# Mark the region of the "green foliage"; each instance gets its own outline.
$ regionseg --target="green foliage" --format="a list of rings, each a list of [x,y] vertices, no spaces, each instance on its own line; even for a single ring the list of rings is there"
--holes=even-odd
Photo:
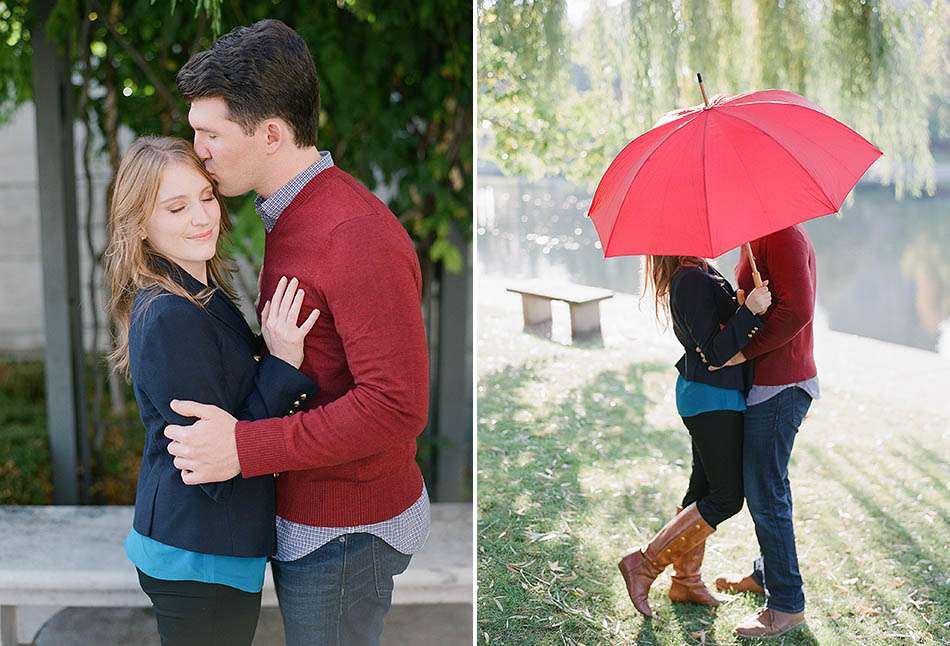
[[[236,202],[239,207],[230,211],[233,228],[226,242],[225,251],[230,257],[243,256],[251,261],[255,270],[260,271],[263,259],[265,232],[255,208],[255,201],[253,197],[249,197],[243,200],[231,200],[233,206]]]
[[[702,71],[708,95],[781,87],[806,96],[880,147],[886,154],[877,164],[883,184],[893,184],[896,196],[934,194],[935,183],[931,136],[950,137],[950,4],[942,2],[879,0],[783,0],[632,0],[622,3],[593,0],[583,20],[571,25],[564,16],[562,2],[541,3],[515,0],[479,4],[479,121],[480,155],[497,163],[505,172],[533,177],[562,175],[591,190],[618,151],[666,112],[702,101],[694,74]]]
[[[30,98],[31,71],[29,65],[24,63],[28,61],[30,33],[28,19],[28,3],[22,0],[0,2],[0,69],[0,123],[10,118],[18,105]]]
[[[70,58],[78,106],[83,72],[90,74],[89,112],[101,153],[109,151],[110,118],[137,134],[168,134],[191,138],[186,106],[176,92],[174,76],[193,52],[209,46],[217,33],[266,18],[279,18],[296,29],[307,41],[316,62],[321,85],[320,148],[330,148],[338,164],[373,189],[383,188],[391,207],[414,237],[422,257],[460,270],[460,253],[448,240],[453,227],[467,240],[471,235],[472,150],[471,139],[472,69],[471,10],[464,2],[352,0],[346,2],[264,1],[222,4],[221,0],[108,2],[104,0],[56,0],[46,27],[48,35]],[[30,35],[37,17],[35,3],[19,0],[5,0],[0,3],[0,38],[6,41],[0,52],[0,121],[9,117],[16,106],[30,99],[31,67]],[[231,203],[244,239],[235,242],[235,250],[260,252],[259,238],[249,232],[255,217],[243,199]],[[89,69],[83,65],[88,52]]]
[[[45,370],[42,362],[14,362],[0,361],[0,505],[51,504],[53,493],[52,474],[46,420],[45,391]],[[130,402],[122,413],[104,412],[102,457],[94,466],[92,480],[92,498],[99,504],[133,504],[145,435],[138,409],[130,386],[126,384],[126,401]],[[441,445],[437,439],[425,434],[418,441],[417,462],[427,479],[431,476],[429,467],[433,453]],[[86,373],[86,383],[91,392],[93,376],[91,368]],[[92,400],[90,391],[87,402]]]

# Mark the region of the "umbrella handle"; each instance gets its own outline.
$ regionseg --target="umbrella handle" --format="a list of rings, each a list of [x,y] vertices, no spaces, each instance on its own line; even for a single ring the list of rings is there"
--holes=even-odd
[[[752,276],[755,287],[761,287],[763,283],[761,276],[757,268],[754,256],[752,252],[750,243],[748,242],[744,245],[747,252],[752,271]]]
[[[754,256],[752,252],[750,243],[746,242],[744,246],[747,252],[752,271],[752,276],[755,288],[763,286],[763,282],[760,274],[757,269]],[[763,310],[762,314],[764,314]]]
[[[760,273],[754,268],[754,261],[753,263],[752,277],[755,287],[762,287],[763,283]]]

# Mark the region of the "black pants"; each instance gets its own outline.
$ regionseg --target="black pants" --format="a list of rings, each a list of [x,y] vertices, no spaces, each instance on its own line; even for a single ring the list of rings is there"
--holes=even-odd
[[[740,512],[743,505],[742,450],[744,426],[744,414],[736,411],[718,410],[682,418],[691,436],[693,461],[689,487],[682,503],[684,507],[696,502],[700,514],[707,523],[713,527]]]
[[[260,612],[261,592],[249,593],[228,586],[191,581],[168,581],[153,578],[139,570],[138,574],[141,587],[151,600],[155,611],[162,646],[250,646],[253,640]]]

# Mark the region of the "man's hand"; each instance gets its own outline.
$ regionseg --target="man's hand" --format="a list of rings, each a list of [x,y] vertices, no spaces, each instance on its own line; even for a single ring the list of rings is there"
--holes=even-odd
[[[708,369],[710,371],[715,371],[720,369],[724,367],[732,366],[740,364],[747,360],[741,351],[735,355],[724,364],[718,367],[714,366],[709,366]]]
[[[182,480],[190,485],[227,481],[240,473],[240,465],[237,452],[235,434],[236,419],[228,413],[215,406],[190,401],[174,400],[169,404],[173,411],[185,417],[195,417],[199,420],[190,426],[168,425],[163,432],[171,441],[166,450],[175,457],[174,466],[182,471]]]

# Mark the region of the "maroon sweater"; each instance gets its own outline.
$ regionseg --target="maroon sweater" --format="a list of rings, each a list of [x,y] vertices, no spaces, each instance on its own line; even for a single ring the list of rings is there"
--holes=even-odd
[[[349,526],[379,522],[397,516],[420,496],[424,482],[415,460],[417,438],[426,424],[428,413],[428,356],[421,306],[421,271],[412,242],[395,216],[372,193],[336,166],[314,176],[285,210],[266,239],[259,309],[271,297],[280,276],[297,277],[306,293],[300,321],[316,307],[322,314],[306,339],[302,372],[317,381],[321,390],[314,399],[301,401],[301,412],[281,418],[238,422],[236,429],[237,450],[244,478],[281,472],[276,482],[277,514],[295,522],[317,526]]]
[[[803,227],[796,225],[750,242],[762,280],[768,280],[773,299],[771,308],[762,316],[766,323],[741,351],[748,360],[755,359],[753,383],[757,385],[783,385],[808,380],[817,375],[813,352],[813,320],[816,296],[816,261],[814,249]],[[743,245],[736,271],[737,284],[748,294],[754,287],[748,255]]]

